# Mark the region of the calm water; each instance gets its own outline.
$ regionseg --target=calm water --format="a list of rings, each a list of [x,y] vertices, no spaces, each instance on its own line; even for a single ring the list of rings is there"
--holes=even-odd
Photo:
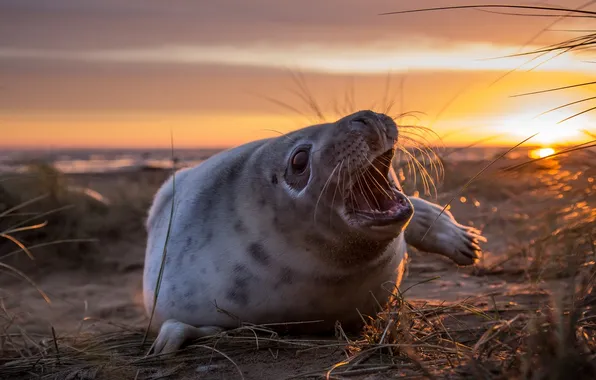
[[[168,149],[145,150],[107,149],[93,149],[91,150],[55,150],[51,151],[31,150],[0,150],[0,173],[5,172],[13,173],[26,171],[27,164],[34,160],[38,160],[50,163],[62,172],[69,173],[99,173],[125,171],[135,171],[144,167],[161,168],[172,168],[172,152]],[[462,161],[491,159],[506,150],[502,148],[472,147],[460,149],[454,148],[447,148],[441,152],[450,160]],[[174,151],[174,155],[180,167],[192,166],[200,163],[221,149],[182,149]],[[527,150],[521,150],[513,155],[527,156]]]

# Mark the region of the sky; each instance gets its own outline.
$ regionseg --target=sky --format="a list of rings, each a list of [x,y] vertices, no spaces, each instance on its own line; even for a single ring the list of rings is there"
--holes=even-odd
[[[410,114],[397,120],[400,124],[429,126],[435,135],[427,137],[446,145],[462,145],[482,140],[491,145],[511,145],[540,130],[534,142],[546,145],[556,142],[586,141],[582,129],[594,132],[595,114],[586,114],[561,124],[556,123],[583,108],[585,103],[540,115],[550,109],[585,97],[596,96],[596,86],[586,86],[560,92],[517,97],[513,95],[594,80],[594,53],[570,54],[529,62],[530,57],[503,57],[509,54],[526,51],[580,35],[574,30],[595,29],[594,21],[579,18],[562,20],[532,40],[556,18],[503,15],[473,10],[458,10],[383,16],[379,13],[427,7],[473,4],[478,2],[446,0],[395,1],[387,0],[312,0],[290,1],[268,0],[168,0],[101,0],[0,0],[0,146],[30,148],[94,147],[169,147],[171,132],[177,147],[228,147],[265,137],[270,137],[319,122],[304,99],[306,94],[314,98],[328,122],[360,109],[383,111],[392,103],[391,115]],[[566,1],[568,8],[584,5],[585,1]],[[517,0],[502,4],[521,4]]]

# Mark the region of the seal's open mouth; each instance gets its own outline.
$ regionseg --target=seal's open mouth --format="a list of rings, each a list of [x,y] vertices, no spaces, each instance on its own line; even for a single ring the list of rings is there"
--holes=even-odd
[[[408,218],[411,214],[408,200],[405,197],[397,188],[395,183],[389,178],[389,170],[394,154],[394,150],[389,150],[377,157],[366,167],[357,173],[352,179],[351,189],[346,200],[346,206],[349,214],[358,218],[365,222],[365,224],[379,226],[392,224]]]

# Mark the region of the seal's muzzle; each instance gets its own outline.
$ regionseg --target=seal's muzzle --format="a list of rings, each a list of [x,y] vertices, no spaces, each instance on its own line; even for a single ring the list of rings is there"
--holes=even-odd
[[[410,202],[390,175],[391,168],[398,136],[398,128],[394,121],[388,116],[370,111],[361,111],[346,117],[339,122],[340,128],[348,128],[350,133],[358,136],[352,141],[360,141],[359,146],[360,154],[353,169],[349,171],[348,188],[344,202],[346,211],[352,221],[356,221],[362,227],[375,227],[394,225],[407,223],[413,214],[413,208]],[[347,155],[352,155],[351,148],[347,148]],[[366,149],[362,149],[362,145],[366,145]]]

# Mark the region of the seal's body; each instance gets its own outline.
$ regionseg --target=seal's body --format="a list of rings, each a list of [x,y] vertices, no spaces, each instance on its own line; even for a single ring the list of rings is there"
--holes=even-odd
[[[361,111],[334,122],[308,127],[276,138],[260,140],[217,154],[198,166],[180,171],[163,185],[156,195],[147,220],[148,238],[143,286],[146,310],[149,314],[153,307],[156,285],[167,239],[166,259],[153,321],[162,328],[154,346],[154,353],[172,353],[188,339],[235,327],[242,322],[259,324],[322,320],[322,323],[301,325],[309,331],[331,328],[338,319],[344,326],[356,325],[361,319],[360,314],[373,314],[376,303],[387,301],[391,295],[392,284],[399,285],[405,267],[406,242],[425,250],[443,254],[464,265],[472,264],[480,251],[476,241],[481,237],[477,231],[457,224],[449,213],[441,215],[424,240],[421,238],[442,209],[421,199],[405,197],[390,167],[398,135],[397,127],[390,117],[370,111]],[[172,201],[174,201],[174,214],[170,225]]]

